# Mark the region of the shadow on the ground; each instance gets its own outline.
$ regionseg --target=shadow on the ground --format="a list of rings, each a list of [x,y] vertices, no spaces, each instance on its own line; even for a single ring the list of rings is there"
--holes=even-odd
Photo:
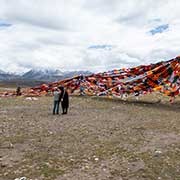
[[[160,98],[155,101],[155,100],[150,101],[146,100],[134,100],[136,99],[126,100],[114,98],[98,97],[90,97],[91,99],[102,101],[106,101],[118,103],[122,103],[123,105],[130,104],[139,106],[143,106],[145,108],[153,108],[166,110],[170,111],[174,111],[176,112],[180,110],[180,101],[175,101],[172,105],[171,103],[167,101],[168,102],[162,102],[162,100]],[[85,98],[90,98],[88,97],[90,96],[83,96],[84,99]],[[78,97],[82,97],[82,96],[80,96]]]

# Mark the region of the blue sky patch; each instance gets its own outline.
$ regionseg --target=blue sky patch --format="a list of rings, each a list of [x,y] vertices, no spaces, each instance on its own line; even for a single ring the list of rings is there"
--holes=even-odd
[[[152,20],[155,22],[161,22],[161,19],[160,18],[156,18]]]
[[[92,45],[87,48],[89,49],[111,49],[112,47],[112,45],[107,45],[103,44],[105,45]]]
[[[13,25],[9,23],[4,21],[0,20],[0,28],[3,27],[8,27]]]
[[[165,24],[158,26],[153,29],[149,31],[152,35],[154,35],[158,33],[162,33],[169,28],[169,24]]]

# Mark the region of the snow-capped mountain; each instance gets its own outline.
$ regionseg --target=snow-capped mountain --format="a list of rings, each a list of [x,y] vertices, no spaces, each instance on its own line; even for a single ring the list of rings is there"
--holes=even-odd
[[[0,79],[1,81],[8,80],[20,79],[21,80],[32,80],[48,82],[52,82],[61,80],[61,79],[73,77],[73,76],[83,74],[83,75],[87,75],[92,74],[91,72],[87,71],[66,71],[64,72],[59,70],[47,69],[32,69],[27,72],[21,75],[7,73],[1,70],[0,71]]]
[[[15,74],[8,73],[2,70],[0,70],[0,78],[1,82],[3,80],[9,80],[13,79],[20,78],[20,76]]]
[[[59,70],[45,69],[41,70],[37,70],[33,69],[34,70],[31,70],[25,73],[22,77],[23,79],[36,80],[41,80],[50,82],[55,81],[61,80],[61,79],[73,77],[73,76],[82,74],[87,75],[92,74],[91,72],[87,71],[66,71],[64,72]]]
[[[51,81],[56,81],[62,78],[63,76],[63,72],[62,72],[58,70],[45,69],[41,70],[40,70],[33,69],[29,71],[22,75],[23,80],[24,79],[33,80],[42,80],[50,82]]]
[[[5,72],[1,70],[0,69],[0,74],[4,74]]]

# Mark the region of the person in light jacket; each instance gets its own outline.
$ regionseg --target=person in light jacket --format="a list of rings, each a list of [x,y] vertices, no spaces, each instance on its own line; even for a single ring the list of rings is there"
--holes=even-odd
[[[53,111],[53,115],[58,114],[59,114],[59,110],[60,96],[60,91],[57,89],[59,88],[55,88],[53,93],[54,97],[54,104]]]

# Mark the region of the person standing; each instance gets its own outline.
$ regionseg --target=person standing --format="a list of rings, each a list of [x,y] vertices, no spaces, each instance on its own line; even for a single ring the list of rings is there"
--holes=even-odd
[[[21,96],[22,95],[21,91],[21,87],[19,86],[18,85],[16,92],[16,96]]]
[[[62,85],[61,87],[58,88],[61,90],[60,98],[59,99],[61,103],[62,110],[62,114],[67,114],[69,106],[69,97],[68,93],[64,88]]]
[[[59,109],[60,97],[60,93],[58,89],[59,88],[55,88],[53,93],[54,97],[54,104],[53,111],[53,115],[58,114],[59,114]]]

